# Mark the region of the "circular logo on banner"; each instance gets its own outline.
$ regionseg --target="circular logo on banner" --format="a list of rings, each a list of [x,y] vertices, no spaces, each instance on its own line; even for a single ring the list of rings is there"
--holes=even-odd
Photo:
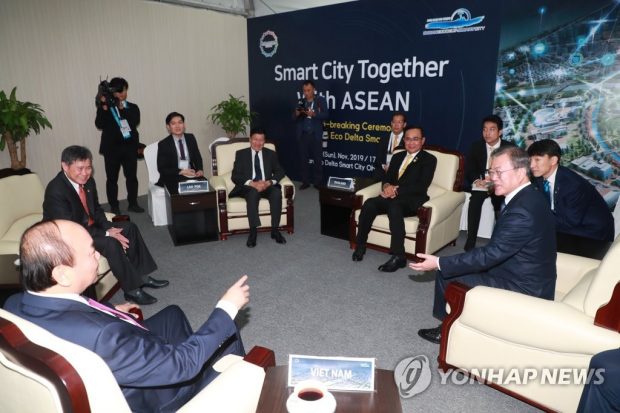
[[[431,373],[429,359],[424,355],[417,355],[419,356],[405,358],[399,362],[394,371],[394,376],[401,398],[409,398],[426,390],[430,384],[432,375]]]
[[[272,57],[276,53],[278,46],[278,38],[274,31],[268,30],[263,33],[260,39],[259,43],[259,47],[263,56],[268,57]]]

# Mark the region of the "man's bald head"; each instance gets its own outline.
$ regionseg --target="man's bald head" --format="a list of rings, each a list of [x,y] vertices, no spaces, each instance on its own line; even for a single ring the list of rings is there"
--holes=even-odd
[[[52,270],[59,265],[73,266],[73,250],[62,237],[61,228],[69,224],[78,225],[65,221],[48,221],[37,223],[26,230],[22,236],[20,244],[21,279],[24,289],[36,292],[45,290],[57,283],[52,276]]]

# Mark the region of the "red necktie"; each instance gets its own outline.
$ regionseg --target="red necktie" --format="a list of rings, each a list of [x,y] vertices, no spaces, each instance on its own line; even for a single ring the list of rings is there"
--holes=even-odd
[[[115,317],[126,321],[134,325],[144,329],[149,330],[132,316],[122,312],[110,307],[104,305],[95,300],[88,298],[88,305],[94,308],[103,312],[107,312]]]
[[[91,216],[88,206],[86,198],[86,194],[84,190],[83,185],[79,185],[79,196],[82,204],[85,211],[88,216],[88,226],[89,226],[93,225],[94,221],[92,217]]]

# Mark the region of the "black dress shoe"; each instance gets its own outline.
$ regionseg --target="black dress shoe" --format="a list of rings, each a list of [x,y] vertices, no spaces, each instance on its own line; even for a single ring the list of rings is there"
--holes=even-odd
[[[303,183],[300,187],[300,190],[304,190],[310,187],[311,186],[307,183]]]
[[[441,325],[435,328],[426,329],[422,329],[418,330],[418,335],[422,338],[426,340],[436,344],[440,344],[441,338]]]
[[[157,288],[161,288],[165,287],[169,285],[169,281],[167,280],[161,280],[153,279],[155,278],[149,276],[146,283],[142,285],[142,287]]]
[[[384,264],[378,267],[378,270],[384,272],[394,272],[401,268],[406,267],[407,262],[405,258],[400,256],[392,255],[392,257]]]
[[[363,257],[366,251],[366,247],[364,246],[357,246],[352,255],[352,260],[355,261],[362,261],[363,259]]]
[[[256,228],[252,228],[251,230],[250,228],[250,232],[246,243],[247,247],[252,248],[256,246],[257,232]]]
[[[132,212],[138,213],[142,213],[145,211],[144,208],[143,208],[137,204],[133,204],[128,206],[128,210]]]
[[[284,237],[279,231],[276,231],[271,233],[271,237],[273,240],[274,238],[276,242],[280,244],[284,244],[286,243],[286,239]]]
[[[119,207],[117,206],[113,207],[115,206],[111,207],[111,212],[115,215],[121,215],[121,212]]]
[[[124,296],[127,301],[130,301],[140,305],[148,305],[157,302],[157,299],[144,291],[140,288],[127,292],[125,292]]]

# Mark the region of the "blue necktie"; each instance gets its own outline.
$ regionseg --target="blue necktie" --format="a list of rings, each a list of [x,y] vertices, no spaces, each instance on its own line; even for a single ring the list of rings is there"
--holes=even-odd
[[[260,162],[259,153],[257,150],[255,153],[254,164],[254,168],[255,176],[254,181],[259,181],[263,179],[261,170],[261,166]]]
[[[550,206],[551,204],[551,196],[550,183],[549,181],[545,179],[543,182],[543,190],[545,194],[545,196]]]

